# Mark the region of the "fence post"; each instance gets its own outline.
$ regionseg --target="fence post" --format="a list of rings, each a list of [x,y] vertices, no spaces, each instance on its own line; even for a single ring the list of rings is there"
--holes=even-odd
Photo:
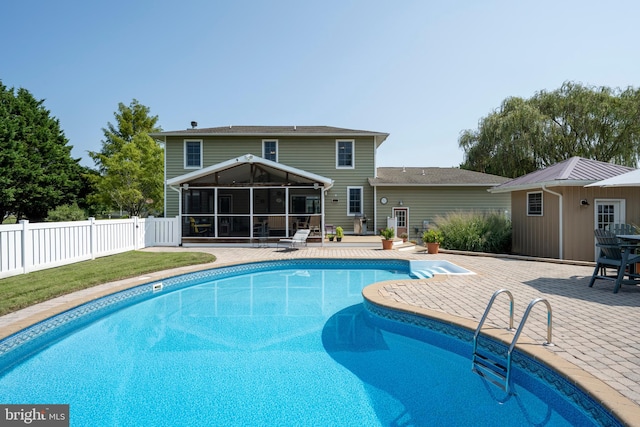
[[[173,230],[174,230],[173,240],[177,245],[178,246],[182,246],[182,228],[181,230],[182,225],[181,220],[182,222],[181,216],[177,215],[175,218],[174,226]]]
[[[149,215],[145,220],[144,235],[144,247],[155,246],[155,237],[153,242],[150,241],[150,236],[155,236],[155,223],[153,215]],[[149,232],[151,228],[152,233]]]
[[[134,216],[132,217],[133,221],[133,232],[134,246],[134,250],[138,250],[139,248],[139,218],[138,216]]]
[[[90,251],[91,259],[94,260],[97,249],[97,240],[96,231],[95,218],[93,217],[89,217],[88,219],[90,223],[89,237],[90,239]]]
[[[32,264],[33,257],[33,253],[32,242],[29,238],[29,220],[20,220],[19,222],[22,226],[21,236],[22,244],[22,260],[23,274],[28,273]]]

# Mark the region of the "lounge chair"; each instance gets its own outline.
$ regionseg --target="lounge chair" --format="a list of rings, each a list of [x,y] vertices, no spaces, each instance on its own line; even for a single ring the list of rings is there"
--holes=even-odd
[[[307,239],[310,233],[310,229],[301,229],[296,232],[292,238],[284,239],[280,239],[277,244],[277,248],[282,244],[287,244],[289,249],[294,249],[303,244],[306,246],[307,244]]]
[[[594,233],[597,241],[596,245],[600,251],[592,277],[589,284],[589,288],[593,286],[596,279],[609,280],[615,281],[614,293],[617,293],[623,284],[640,284],[640,276],[635,269],[635,264],[640,262],[640,255],[636,254],[637,245],[623,243],[610,231],[602,229],[596,229]],[[616,269],[616,275],[607,275],[606,270],[608,267]]]

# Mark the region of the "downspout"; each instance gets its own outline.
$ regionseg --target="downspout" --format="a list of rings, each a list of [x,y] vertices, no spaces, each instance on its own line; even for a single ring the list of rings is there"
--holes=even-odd
[[[164,166],[164,180],[163,184],[164,188],[163,215],[166,219],[167,205],[167,201],[168,195],[167,186],[166,181],[167,183],[167,155],[166,136],[164,136],[163,148]]]
[[[545,185],[542,185],[542,190],[558,197],[559,199],[559,259],[563,259],[563,198],[562,194],[547,189]]]

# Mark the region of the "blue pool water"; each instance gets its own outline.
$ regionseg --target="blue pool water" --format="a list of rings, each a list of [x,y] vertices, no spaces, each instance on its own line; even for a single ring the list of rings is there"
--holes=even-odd
[[[300,425],[305,426],[446,425],[467,426],[490,425],[597,425],[580,406],[562,397],[543,382],[516,369],[514,377],[516,395],[508,397],[470,371],[470,343],[437,325],[431,331],[419,323],[428,321],[409,316],[399,322],[397,312],[362,302],[361,289],[374,282],[410,278],[408,265],[401,261],[300,261],[254,264],[182,276],[162,282],[162,290],[154,294],[152,284],[139,287],[69,312],[0,343],[0,403],[70,403],[71,426],[125,426]],[[614,419],[598,413],[600,423],[615,423]],[[535,363],[521,358],[520,365]]]

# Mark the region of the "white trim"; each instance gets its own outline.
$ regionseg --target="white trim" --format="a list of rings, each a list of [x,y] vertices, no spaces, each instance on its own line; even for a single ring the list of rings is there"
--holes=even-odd
[[[533,191],[531,192],[527,192],[526,195],[526,215],[529,217],[540,217],[544,216],[544,200],[543,191]],[[529,196],[532,194],[539,194],[541,195],[540,206],[540,214],[532,214],[530,213],[529,202]]]
[[[347,198],[346,196],[347,201],[346,206],[347,204],[347,216],[354,216],[363,215],[364,207],[364,191],[362,186],[348,186],[346,190],[347,192]],[[358,213],[354,213],[350,212],[350,191],[353,189],[358,189],[360,192],[360,212]]]
[[[184,169],[201,169],[203,166],[203,139],[183,139],[183,165]],[[187,144],[194,142],[199,143],[200,157],[200,162],[199,166],[192,166],[187,164]]]
[[[356,161],[355,156],[355,140],[351,139],[336,139],[335,150],[335,161],[336,169],[355,169],[355,165]],[[339,144],[344,142],[351,142],[351,148],[352,152],[351,165],[349,166],[341,166],[339,163]]]
[[[278,139],[262,139],[262,157],[265,159],[269,160],[271,159],[267,159],[265,151],[265,143],[268,142],[275,142],[275,160],[271,160],[277,162],[279,161],[279,143]]]
[[[228,168],[243,163],[250,163],[261,164],[275,168],[283,171],[292,173],[311,180],[319,182],[325,191],[333,186],[333,180],[329,178],[325,177],[299,169],[275,162],[250,154],[246,154],[241,156],[213,165],[172,178],[167,180],[167,185],[179,185],[190,181]]]

